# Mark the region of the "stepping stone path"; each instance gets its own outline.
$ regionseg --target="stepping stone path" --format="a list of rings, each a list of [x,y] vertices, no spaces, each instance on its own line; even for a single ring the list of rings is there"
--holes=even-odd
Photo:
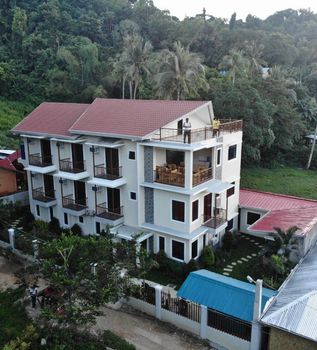
[[[237,263],[242,264],[243,262],[244,261],[238,260]]]
[[[254,253],[250,254],[254,257],[256,257],[258,255]]]
[[[232,268],[224,268],[223,270],[227,272],[232,272]]]
[[[247,256],[248,259],[252,259],[252,256],[248,255]]]
[[[229,273],[225,272],[223,272],[223,275],[228,276],[230,276]]]
[[[232,262],[231,265],[236,266],[238,264],[236,262]]]
[[[255,242],[255,245],[259,245],[260,243],[259,242]]]
[[[246,262],[248,262],[248,259],[244,257],[243,257],[240,259]]]

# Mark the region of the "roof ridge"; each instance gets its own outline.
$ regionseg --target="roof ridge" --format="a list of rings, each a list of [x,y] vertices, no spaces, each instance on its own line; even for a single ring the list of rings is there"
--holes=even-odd
[[[275,196],[289,198],[301,200],[306,201],[316,202],[317,204],[317,200],[313,199],[300,197],[296,196],[289,195],[276,193],[266,191],[256,190],[258,189],[245,188],[241,188],[240,191],[256,192],[257,193],[267,194]]]
[[[268,214],[275,212],[289,211],[293,210],[312,209],[317,209],[317,206],[304,206],[302,207],[298,207],[279,209],[272,209],[268,210],[268,211],[267,215]]]

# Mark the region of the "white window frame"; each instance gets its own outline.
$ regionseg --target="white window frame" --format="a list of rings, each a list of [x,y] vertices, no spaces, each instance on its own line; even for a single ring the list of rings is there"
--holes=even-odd
[[[170,246],[171,258],[176,261],[180,262],[184,262],[185,260],[185,250],[186,248],[185,243],[176,239],[171,238],[170,241]],[[184,248],[184,258],[183,260],[175,257],[173,257],[173,241],[178,242],[183,244]]]
[[[219,148],[217,149],[216,150],[216,167],[220,167],[222,164],[222,150],[223,149]],[[219,164],[217,163],[218,161],[218,151],[220,154],[219,158],[220,160]]]
[[[136,202],[137,200],[137,192],[135,191],[130,191],[129,194],[129,200],[133,202]],[[131,193],[135,193],[136,198],[135,199],[131,198]]]
[[[136,156],[136,151],[134,150],[129,150],[128,153],[128,160],[132,161],[136,161]],[[134,154],[134,156],[135,158],[133,159],[130,158],[130,152],[133,152]]]
[[[164,252],[166,252],[166,237],[164,236],[158,235],[157,238],[157,252],[161,251],[160,250],[160,238],[163,238],[164,240]]]
[[[194,259],[194,260],[198,259],[199,255],[199,247],[200,249],[199,244],[199,238],[196,238],[198,239],[192,241],[191,244],[191,254],[190,259]],[[197,253],[196,257],[192,257],[192,244],[195,242],[197,242]]]
[[[195,199],[197,200],[193,200],[191,203],[191,222],[192,224],[198,221],[200,216],[199,213],[200,206],[199,203],[199,199]],[[196,219],[194,221],[193,218],[193,212],[192,207],[193,209],[193,203],[195,202],[198,201],[198,214]]]
[[[170,220],[173,222],[180,224],[186,224],[186,202],[181,200],[175,199],[171,199],[170,212]],[[176,201],[184,203],[184,221],[180,221],[176,220],[173,219],[173,201]]]

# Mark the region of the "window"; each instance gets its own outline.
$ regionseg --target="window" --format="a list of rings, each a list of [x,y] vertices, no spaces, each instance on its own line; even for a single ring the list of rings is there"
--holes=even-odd
[[[39,216],[40,216],[40,209],[39,205],[36,205],[36,215]]]
[[[165,251],[165,238],[160,236],[159,239],[159,251]]]
[[[172,203],[172,219],[176,221],[184,222],[185,203],[183,202],[173,200]]]
[[[234,186],[232,187],[231,188],[227,190],[227,198],[231,196],[235,193],[235,182],[230,183]]]
[[[178,121],[177,126],[177,135],[182,135],[183,127],[183,121],[182,119]]]
[[[52,220],[54,216],[53,207],[50,207],[49,210],[50,216],[50,220]]]
[[[129,151],[129,159],[131,160],[135,160],[135,152],[133,151]]]
[[[228,150],[228,160],[230,160],[236,158],[236,155],[237,145],[233,145],[229,147]]]
[[[177,241],[172,240],[172,257],[180,260],[184,260],[184,243]]]
[[[207,246],[206,245],[207,234],[204,234],[203,237],[203,247]]]
[[[134,192],[130,192],[130,199],[132,200],[136,200],[136,193]]]
[[[79,223],[84,223],[84,219],[83,216],[79,216]]]
[[[166,150],[166,163],[169,164],[174,164],[179,165],[184,163],[185,156],[185,152],[179,151],[170,150]]]
[[[193,259],[197,257],[198,253],[198,240],[197,240],[193,242],[192,245],[192,254],[191,258]]]
[[[219,166],[221,165],[221,149],[219,149],[221,148],[217,149],[217,161],[216,165]]]
[[[64,224],[67,225],[68,225],[68,214],[66,213],[64,213]]]
[[[100,234],[101,231],[100,222],[96,222],[96,233],[99,234]]]
[[[252,225],[254,223],[259,219],[260,219],[261,215],[257,213],[249,212],[247,214],[247,223],[248,225]]]
[[[233,219],[232,219],[228,221],[228,224],[226,230],[228,230],[228,231],[232,229],[233,227]]]
[[[196,221],[194,220],[198,219],[198,207],[199,203],[197,199],[196,201],[192,202],[192,221]]]

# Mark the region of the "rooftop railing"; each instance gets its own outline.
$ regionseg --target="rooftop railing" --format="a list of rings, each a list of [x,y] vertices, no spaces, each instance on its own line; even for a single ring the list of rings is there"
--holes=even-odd
[[[34,166],[43,167],[44,167],[52,165],[52,157],[50,156],[41,156],[40,153],[35,153],[37,154],[30,154],[29,157],[29,164]]]
[[[106,202],[104,203],[98,204],[96,207],[96,216],[106,219],[115,221],[123,216],[123,206],[121,206],[117,208],[108,208],[108,206]]]
[[[105,167],[104,163],[99,165],[96,165],[94,168],[94,175],[96,178],[100,178],[110,180],[114,180],[118,179],[122,177],[122,166],[118,167]]]

